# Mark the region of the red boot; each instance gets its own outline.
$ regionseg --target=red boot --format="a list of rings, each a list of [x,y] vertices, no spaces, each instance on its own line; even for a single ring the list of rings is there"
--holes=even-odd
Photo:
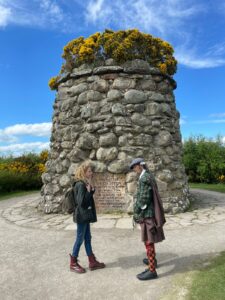
[[[78,262],[77,257],[73,257],[70,253],[70,270],[77,273],[85,273],[86,271],[83,267],[78,264]]]
[[[89,262],[89,268],[91,271],[94,270],[98,269],[105,268],[105,264],[103,263],[98,262],[95,257],[93,253],[92,255],[88,256]]]

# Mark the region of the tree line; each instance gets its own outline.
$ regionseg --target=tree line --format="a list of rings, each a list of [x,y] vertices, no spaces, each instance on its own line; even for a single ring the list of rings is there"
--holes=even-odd
[[[191,137],[183,143],[183,161],[185,168],[187,174],[190,182],[213,183],[225,183],[225,145],[223,142],[222,137],[218,136],[215,140],[210,140],[202,136],[195,137]]]
[[[0,194],[16,191],[27,190],[36,190],[41,188],[42,184],[41,176],[44,171],[45,173],[45,164],[48,158],[48,151],[46,150],[39,154],[33,153],[27,153],[17,157],[10,156],[6,157],[0,157]]]
[[[183,142],[183,153],[182,158],[189,181],[195,183],[220,183],[225,184],[225,145],[220,136],[215,140],[210,140],[202,136],[195,137],[191,137]],[[48,158],[48,151],[46,150],[38,154],[30,153],[24,154],[19,157],[0,157],[0,194],[20,190],[25,190],[40,189],[42,185],[41,175],[45,172],[45,164]]]

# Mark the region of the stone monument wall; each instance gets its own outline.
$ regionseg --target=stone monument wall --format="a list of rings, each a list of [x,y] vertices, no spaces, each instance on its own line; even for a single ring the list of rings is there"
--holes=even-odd
[[[70,185],[75,170],[82,161],[89,159],[93,162],[95,169],[96,193],[95,198],[96,206],[99,212],[120,210],[127,211],[132,209],[134,192],[136,187],[136,175],[132,172],[128,172],[128,165],[134,157],[143,157],[147,163],[150,170],[155,174],[164,205],[165,211],[174,213],[185,210],[189,204],[187,180],[181,160],[182,147],[179,123],[179,113],[176,109],[173,91],[176,87],[176,82],[170,77],[161,73],[158,69],[150,67],[146,61],[140,60],[131,61],[121,65],[116,65],[113,60],[109,59],[101,66],[96,67],[88,65],[83,65],[67,74],[60,80],[55,100],[51,141],[50,157],[46,165],[47,171],[43,175],[42,199],[38,207],[47,213],[63,211],[64,194]]]

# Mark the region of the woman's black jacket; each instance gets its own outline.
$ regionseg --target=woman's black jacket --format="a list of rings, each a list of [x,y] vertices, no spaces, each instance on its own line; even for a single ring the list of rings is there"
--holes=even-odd
[[[97,221],[96,210],[93,196],[94,192],[95,191],[88,192],[85,182],[81,181],[77,181],[74,185],[73,190],[76,204],[76,208],[73,214],[73,221],[76,223],[92,223]]]

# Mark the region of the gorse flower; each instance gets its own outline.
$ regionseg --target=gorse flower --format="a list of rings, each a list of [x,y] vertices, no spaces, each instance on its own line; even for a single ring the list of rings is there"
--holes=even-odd
[[[43,160],[44,164],[47,160],[49,155],[49,152],[46,150],[44,150],[40,153],[40,158],[42,162]]]
[[[112,57],[117,63],[122,63],[128,60],[139,59],[146,60],[153,67],[159,68],[162,73],[172,75],[176,72],[177,62],[173,55],[174,50],[169,43],[158,38],[153,37],[152,35],[143,33],[136,29],[130,30],[120,30],[118,31],[106,30],[102,33],[97,32],[85,39],[84,37],[80,37],[71,41],[64,47],[62,56],[65,60],[60,72],[62,74],[69,71],[69,72],[75,67],[77,67],[84,63],[92,63],[96,60],[104,60]],[[49,85],[51,89],[57,89],[57,81],[61,76],[57,76],[49,79]]]
[[[225,183],[225,175],[222,175],[218,177],[218,181],[221,183]]]
[[[19,174],[19,173],[36,174],[41,174],[45,172],[46,171],[45,164],[48,158],[48,152],[49,151],[45,150],[38,155],[34,155],[33,159],[28,157],[30,156],[29,155],[25,156],[25,155],[18,158],[16,158],[9,162],[5,161],[5,162],[0,163],[0,171],[8,171]]]
[[[46,168],[44,164],[41,163],[36,166],[39,174],[40,172],[41,174],[45,172],[46,170]]]
[[[29,167],[21,162],[17,161],[13,162],[10,162],[12,163],[6,164],[7,163],[0,164],[0,170],[6,170],[18,173],[25,173],[29,172]]]
[[[56,76],[54,77],[53,77],[49,80],[48,84],[51,90],[52,90],[56,89],[57,85],[57,81],[60,77],[61,76]]]

